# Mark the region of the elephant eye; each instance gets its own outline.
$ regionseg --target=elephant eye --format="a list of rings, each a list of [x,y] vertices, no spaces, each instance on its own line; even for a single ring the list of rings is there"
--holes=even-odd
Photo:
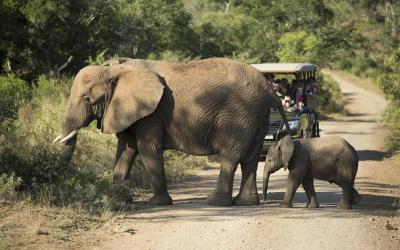
[[[84,102],[87,103],[91,102],[90,101],[90,97],[86,95],[85,95],[82,97]]]

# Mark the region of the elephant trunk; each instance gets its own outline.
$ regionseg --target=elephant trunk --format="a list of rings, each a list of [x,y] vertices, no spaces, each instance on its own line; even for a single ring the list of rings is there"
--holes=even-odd
[[[267,197],[268,181],[269,183],[270,172],[265,165],[263,175],[263,198],[265,201]]]
[[[61,149],[60,154],[61,158],[64,162],[69,163],[71,160],[76,147],[77,137],[77,136],[79,129],[71,130],[73,129],[67,129],[64,125],[63,128],[62,133],[52,142],[56,143],[60,143],[61,145]]]
[[[81,126],[82,121],[75,115],[78,113],[76,108],[72,108],[69,103],[67,110],[64,120],[62,124],[62,131],[60,135],[52,142],[61,144],[61,151],[60,155],[63,160],[68,163],[71,161],[74,152],[76,147],[77,135]]]
[[[61,143],[61,151],[60,155],[62,160],[67,163],[69,163],[71,160],[76,147],[77,136],[76,136],[71,139],[65,142]]]

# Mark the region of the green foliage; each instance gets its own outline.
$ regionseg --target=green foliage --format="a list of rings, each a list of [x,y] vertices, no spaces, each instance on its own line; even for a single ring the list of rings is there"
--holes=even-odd
[[[17,118],[18,110],[19,106],[29,99],[30,95],[30,91],[28,86],[25,81],[15,77],[16,76],[12,75],[7,77],[0,76],[0,122],[1,122],[8,118]]]
[[[311,62],[313,63],[318,62],[318,56],[321,56],[321,46],[322,42],[318,37],[313,34],[310,34],[304,31],[298,31],[296,32],[289,32],[284,34],[279,40],[279,45],[278,56],[281,62],[299,62],[297,63],[306,62]]]
[[[394,49],[390,56],[386,58],[385,63],[385,70],[379,79],[379,83],[387,97],[390,99],[390,103],[387,108],[384,115],[385,123],[389,129],[392,133],[393,149],[396,150],[400,150],[400,91],[400,46],[399,48]]]
[[[317,81],[321,83],[320,86],[320,91],[318,95],[317,96],[319,105],[324,112],[341,112],[343,111],[344,103],[343,101],[341,92],[339,87],[337,83],[332,77],[325,75],[326,76],[321,76],[317,78]]]
[[[256,50],[259,49],[258,46],[252,46],[255,39],[260,40],[266,39],[265,35],[260,33],[260,26],[257,20],[256,20],[250,16],[234,11],[226,13],[211,12],[204,15],[195,23],[195,29],[198,34],[199,38],[197,46],[202,57],[219,56],[233,56],[240,52],[246,52],[252,55],[257,55]],[[243,48],[247,48],[244,51]]]
[[[35,83],[32,88],[32,98],[31,103],[35,104],[39,104],[44,101],[48,101],[55,102],[64,100],[69,94],[69,91],[72,84],[72,79],[68,78],[61,81],[54,78],[51,78],[44,75],[40,75]]]
[[[188,50],[194,41],[193,32],[189,26],[191,18],[190,14],[185,9],[181,0],[158,0],[152,1],[138,0],[136,1],[123,1],[123,8],[119,9],[123,20],[121,24],[120,32],[123,32],[120,42],[123,45],[118,49],[119,54],[136,58],[141,58],[146,57],[151,53],[159,53],[168,50],[184,53]]]
[[[391,137],[391,150],[394,151],[400,151],[400,123],[399,125],[400,117],[400,102],[395,100],[391,100],[387,108],[386,109],[383,117],[384,117],[385,124],[392,134]]]
[[[191,58],[184,55],[184,54],[178,51],[172,51],[168,50],[160,53],[150,53],[148,57],[148,59],[153,60],[176,61],[174,62],[185,61],[189,61],[190,59]]]
[[[105,55],[108,50],[109,49],[106,49],[97,54],[95,58],[92,58],[92,56],[88,56],[90,57],[86,60],[85,61],[86,64],[91,65],[99,65],[103,63],[107,60],[111,59],[113,58],[106,58]],[[115,58],[119,56],[117,56],[112,57]]]
[[[385,61],[385,72],[380,79],[380,84],[383,89],[383,90],[388,97],[394,100],[399,100],[400,98],[400,46],[394,50],[391,54]]]
[[[74,72],[82,66],[85,59],[91,55],[95,55],[106,48],[115,48],[113,42],[120,37],[116,28],[122,20],[119,20],[118,9],[121,5],[119,1],[100,0],[90,1],[82,1],[70,0],[66,1],[50,0],[18,0],[14,1],[1,1],[0,6],[0,13],[2,17],[2,23],[0,30],[4,38],[0,38],[0,60],[9,60],[12,71],[30,80],[34,79],[36,75],[44,73],[57,74],[61,67],[71,55],[74,61],[68,65],[68,70]]]
[[[22,177],[16,177],[14,173],[12,173],[8,175],[4,173],[0,175],[0,201],[12,201],[16,200],[17,196],[18,195],[17,190],[20,186],[22,181]]]

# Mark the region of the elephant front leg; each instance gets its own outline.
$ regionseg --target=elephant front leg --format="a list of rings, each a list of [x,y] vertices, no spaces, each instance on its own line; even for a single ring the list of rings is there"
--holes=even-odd
[[[317,202],[316,195],[314,187],[313,179],[311,178],[307,179],[303,179],[302,184],[308,198],[307,208],[319,208],[319,203]]]
[[[215,189],[213,193],[208,197],[208,202],[210,205],[221,206],[232,206],[233,204],[232,198],[232,194],[234,174],[236,170],[238,163],[227,159],[221,159],[221,168]]]
[[[287,186],[284,198],[285,199],[281,202],[280,207],[289,208],[293,207],[292,202],[293,198],[296,191],[299,186],[301,177],[299,175],[297,172],[298,171],[292,170],[294,171],[290,171],[288,177],[287,182]]]
[[[116,164],[114,168],[113,182],[119,184],[126,180],[129,176],[130,171],[133,163],[138,153],[134,146],[134,137],[127,132],[128,131],[124,131],[117,134],[118,142],[116,157]]]
[[[256,174],[257,170],[258,158],[253,161],[254,162],[246,163],[241,163],[242,177],[242,179],[239,193],[234,199],[234,204],[239,206],[258,205],[260,204],[260,201],[256,185]]]
[[[163,151],[161,146],[155,146],[157,145],[161,145],[156,142],[152,141],[138,141],[138,149],[143,163],[149,175],[154,195],[150,198],[149,203],[153,205],[171,205],[173,202],[167,190],[167,186],[163,158]]]

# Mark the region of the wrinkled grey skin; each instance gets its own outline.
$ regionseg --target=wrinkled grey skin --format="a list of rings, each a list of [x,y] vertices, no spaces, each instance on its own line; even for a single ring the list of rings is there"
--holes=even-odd
[[[204,155],[219,154],[221,161],[221,169],[215,189],[208,199],[209,204],[223,206],[260,204],[256,186],[256,172],[264,135],[267,134],[270,106],[278,106],[283,118],[287,122],[285,113],[271,85],[264,76],[250,66],[227,59],[216,58],[183,63],[176,63],[122,58],[109,61],[100,66],[89,66],[82,69],[74,79],[68,106],[63,123],[61,139],[73,131],[86,126],[93,120],[97,120],[99,128],[105,133],[116,133],[118,141],[113,181],[120,183],[127,179],[135,157],[139,153],[151,180],[154,195],[149,202],[158,205],[172,205],[172,199],[168,193],[164,169],[163,150],[174,149],[195,155]],[[239,162],[242,170],[242,180],[239,194],[232,200],[232,190],[234,174]],[[76,135],[70,141],[65,158],[72,155],[76,140]]]
[[[281,168],[289,169],[286,192],[281,207],[292,207],[292,198],[301,182],[308,198],[307,208],[319,208],[314,188],[313,178],[316,178],[334,183],[340,186],[343,191],[343,197],[336,207],[340,209],[349,209],[352,205],[356,204],[360,201],[361,197],[353,187],[358,167],[358,156],[356,151],[348,142],[341,138],[336,136],[328,137],[303,139],[292,141],[289,135],[281,139],[277,145],[270,147],[265,161],[263,181],[263,189],[264,201],[266,198],[270,174],[275,172]]]

